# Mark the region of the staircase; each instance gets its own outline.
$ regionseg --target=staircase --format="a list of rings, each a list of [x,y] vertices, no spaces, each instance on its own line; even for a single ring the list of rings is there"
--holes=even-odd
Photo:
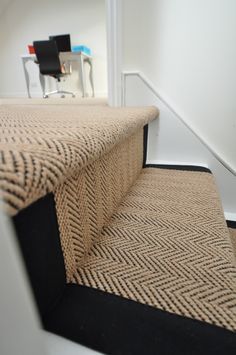
[[[107,354],[236,354],[236,258],[233,247],[235,228],[231,229],[232,241],[225,221],[214,178],[208,169],[194,166],[162,166],[146,164],[146,147],[148,136],[148,124],[159,116],[155,107],[133,108],[110,108],[104,105],[34,105],[0,105],[1,146],[0,187],[4,210],[12,216],[31,281],[44,328],[48,330]]]

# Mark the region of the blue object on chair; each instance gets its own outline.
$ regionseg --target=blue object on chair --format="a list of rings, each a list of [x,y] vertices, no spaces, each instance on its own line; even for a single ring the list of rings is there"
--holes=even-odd
[[[74,45],[76,46],[72,46],[72,52],[82,52],[88,55],[91,55],[91,49],[83,45]]]

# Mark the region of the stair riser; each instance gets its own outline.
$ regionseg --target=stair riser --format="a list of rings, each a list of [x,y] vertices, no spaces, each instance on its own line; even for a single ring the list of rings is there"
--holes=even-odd
[[[63,251],[65,260],[68,282],[74,281],[74,275],[79,265],[83,264],[92,245],[98,238],[102,229],[108,222],[110,218],[140,173],[142,168],[143,160],[143,128],[129,138],[119,144],[108,153],[68,179],[56,189],[55,194],[56,207]]]

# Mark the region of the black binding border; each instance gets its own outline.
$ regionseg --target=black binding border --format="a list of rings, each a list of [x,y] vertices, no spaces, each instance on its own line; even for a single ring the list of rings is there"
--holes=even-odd
[[[47,285],[58,293],[57,301],[46,311],[39,308],[44,326],[47,330],[108,354],[136,355],[151,354],[200,355],[235,354],[236,342],[236,333],[204,322],[181,316],[105,292],[84,286],[66,284],[64,264],[61,247],[57,241],[56,248],[53,242],[50,246],[53,253],[48,260],[60,260],[60,275],[59,286],[57,291],[49,277]],[[32,227],[29,231],[28,237],[32,239],[32,234],[35,235],[35,226],[37,226],[37,233],[40,247],[47,247],[49,235],[53,241],[58,238],[58,229],[57,224],[52,228],[46,222],[48,215],[48,209],[50,207],[55,220],[56,215],[53,197],[52,195],[33,204],[42,204],[39,211],[29,206],[31,215],[26,214],[24,219],[21,214],[14,221],[18,234],[22,230],[22,236],[28,226],[29,221],[32,221]],[[146,164],[148,132],[147,124],[144,128],[143,164],[145,168],[151,167],[155,168],[199,171],[210,172],[207,168],[196,166],[190,166]],[[27,269],[34,267],[38,268],[37,259],[34,254],[39,252],[36,245],[30,245],[27,240],[23,249],[27,246],[32,257]],[[48,299],[47,288],[41,287],[42,297]],[[227,221],[228,226],[236,229],[236,221]],[[46,271],[51,270],[51,265],[47,265]],[[58,265],[54,265],[56,274],[58,270]],[[42,235],[46,235],[44,239],[42,242]],[[43,262],[48,261],[45,257]],[[54,281],[55,275],[52,275]]]
[[[169,354],[182,355],[219,355],[223,354],[234,355],[236,346],[236,333],[214,325],[175,314],[99,290],[84,286],[70,284],[66,285],[64,263],[58,235],[58,226],[56,220],[55,202],[52,193],[35,202],[17,215],[14,219],[15,225],[23,252],[40,313],[45,329],[59,335],[104,353],[116,355],[131,355],[156,354],[165,355]],[[47,251],[47,255],[42,254],[42,250]],[[42,280],[38,279],[42,276]]]
[[[148,134],[148,124],[146,124],[143,129],[144,129],[143,138],[143,169],[146,165],[147,154],[147,150]]]
[[[146,163],[145,168],[156,168],[165,169],[176,170],[193,171],[197,171],[201,172],[212,173],[211,170],[205,167],[200,166],[186,165],[177,165],[159,164],[147,164]]]
[[[236,334],[226,329],[197,320],[175,314],[162,310],[112,294],[85,286],[68,284],[65,290],[64,296],[59,305],[54,310],[44,321],[45,328],[49,331],[65,337],[106,354],[118,355],[142,355],[146,354],[175,355],[210,355],[235,354],[236,342]]]
[[[226,220],[226,221],[228,228],[236,229],[236,221],[228,220]]]

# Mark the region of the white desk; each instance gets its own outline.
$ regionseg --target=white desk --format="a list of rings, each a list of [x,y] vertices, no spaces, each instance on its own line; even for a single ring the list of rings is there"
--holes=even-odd
[[[92,90],[92,95],[94,98],[94,93],[93,72],[92,57],[82,52],[61,52],[60,55],[60,61],[63,62],[78,62],[79,66],[79,80],[81,84],[82,93],[82,97],[86,97],[87,96],[86,79],[84,69],[84,63],[88,63],[90,67],[89,76],[91,86]],[[28,97],[31,98],[30,91],[30,85],[29,74],[27,69],[26,64],[29,61],[33,61],[34,63],[37,59],[35,54],[26,54],[21,56],[26,84],[27,89]],[[39,77],[43,95],[45,94],[45,77],[39,71]]]

